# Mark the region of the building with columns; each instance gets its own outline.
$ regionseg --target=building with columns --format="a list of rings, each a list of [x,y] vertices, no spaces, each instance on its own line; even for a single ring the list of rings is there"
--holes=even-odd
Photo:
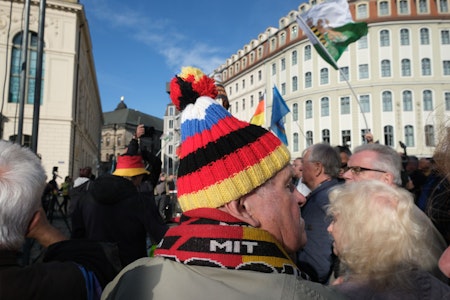
[[[37,145],[37,153],[41,158],[48,177],[51,178],[53,169],[57,166],[59,176],[57,180],[60,184],[65,176],[78,177],[78,169],[89,165],[95,174],[99,163],[100,145],[100,135],[103,122],[102,110],[92,50],[90,32],[83,5],[76,0],[47,0],[45,14],[43,61],[40,100]],[[0,70],[1,119],[0,128],[0,138],[7,140],[15,140],[18,132],[19,116],[19,90],[22,43],[25,34],[23,18],[25,1],[0,1]],[[33,128],[34,87],[36,83],[36,65],[39,17],[39,1],[31,1],[28,31],[28,46],[26,58],[27,65],[23,125],[23,145],[30,146]]]
[[[401,152],[400,141],[407,145],[407,154],[422,157],[431,157],[440,131],[449,126],[450,108],[450,12],[447,0],[365,0],[349,1],[350,10],[355,22],[368,22],[369,35],[350,45],[338,61],[339,71],[334,69],[320,57],[297,23],[296,16],[316,4],[316,0],[301,4],[287,15],[280,18],[278,28],[270,27],[246,44],[214,71],[214,77],[219,76],[228,95],[231,113],[242,120],[249,121],[257,106],[259,98],[265,95],[266,105],[265,128],[270,126],[273,86],[277,87],[290,109],[290,113],[285,116],[285,126],[292,157],[300,156],[303,150],[314,143],[327,142],[333,145],[349,145],[351,149],[365,142],[364,136],[367,131],[372,131],[374,139]]]

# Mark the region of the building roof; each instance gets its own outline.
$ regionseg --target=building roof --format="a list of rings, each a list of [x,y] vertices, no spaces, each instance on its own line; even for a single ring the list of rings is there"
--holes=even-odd
[[[154,127],[158,131],[163,131],[163,119],[150,115],[144,113],[136,110],[127,108],[126,104],[122,100],[114,111],[108,112],[103,113],[104,121],[104,125],[119,124],[124,124],[136,126],[139,124],[143,124],[146,126],[150,126]]]

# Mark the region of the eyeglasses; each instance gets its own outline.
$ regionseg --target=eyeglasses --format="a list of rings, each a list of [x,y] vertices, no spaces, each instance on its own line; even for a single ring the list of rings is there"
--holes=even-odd
[[[386,171],[376,169],[366,168],[358,166],[348,166],[345,168],[345,172],[349,170],[355,175],[359,175],[362,172],[367,171],[371,171],[383,173],[386,173]]]

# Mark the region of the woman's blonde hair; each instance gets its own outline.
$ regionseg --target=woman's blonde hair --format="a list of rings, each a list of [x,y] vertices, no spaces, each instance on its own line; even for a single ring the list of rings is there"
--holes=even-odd
[[[439,257],[445,247],[445,244],[427,216],[420,211],[414,203],[412,194],[402,188],[390,186],[378,181],[363,181],[343,185],[330,193],[330,203],[328,209],[328,215],[333,218],[333,231],[339,232],[339,241],[337,241],[339,257],[347,276],[353,279],[367,281],[384,285],[388,282],[392,283],[404,281],[404,275],[400,275],[402,270],[418,269],[435,272]]]

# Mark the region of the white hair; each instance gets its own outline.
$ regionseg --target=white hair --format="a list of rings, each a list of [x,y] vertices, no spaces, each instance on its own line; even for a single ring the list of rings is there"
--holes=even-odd
[[[28,149],[4,140],[0,140],[0,249],[4,249],[17,250],[22,246],[27,232],[28,226],[35,212],[38,211],[41,205],[41,198],[46,182],[46,175],[39,159],[33,152]]]

